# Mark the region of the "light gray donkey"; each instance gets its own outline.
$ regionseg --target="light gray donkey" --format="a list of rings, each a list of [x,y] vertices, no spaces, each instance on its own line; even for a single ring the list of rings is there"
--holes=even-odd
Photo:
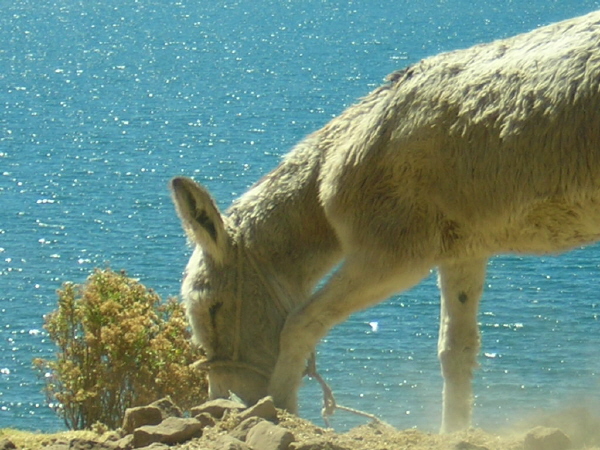
[[[195,248],[186,270],[182,292],[195,337],[207,351],[211,397],[228,397],[231,390],[249,404],[270,393],[278,406],[297,412],[297,393],[309,355],[327,332],[354,312],[373,305],[418,283],[437,266],[441,293],[441,318],[438,351],[444,380],[442,431],[449,432],[470,426],[472,403],[471,380],[479,349],[477,314],[488,258],[499,253],[548,254],[594,242],[600,238],[600,11],[504,40],[431,57],[389,76],[386,83],[298,144],[277,167],[221,214],[207,191],[188,178],[172,179],[173,198],[185,229]],[[320,280],[339,264],[339,268],[321,289],[315,290]]]

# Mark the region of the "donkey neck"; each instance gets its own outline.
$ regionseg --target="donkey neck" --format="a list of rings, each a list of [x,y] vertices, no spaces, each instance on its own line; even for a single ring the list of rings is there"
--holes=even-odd
[[[228,221],[238,235],[238,241],[259,263],[264,265],[266,272],[272,274],[295,296],[306,296],[311,292],[316,284],[335,264],[340,256],[339,246],[334,232],[326,218],[318,197],[318,184],[321,156],[318,144],[318,134],[315,133],[304,140],[289,153],[277,168],[268,174],[232,205],[228,213]]]

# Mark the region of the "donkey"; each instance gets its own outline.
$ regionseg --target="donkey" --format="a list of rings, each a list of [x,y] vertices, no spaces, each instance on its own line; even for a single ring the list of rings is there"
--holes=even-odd
[[[249,404],[271,394],[277,406],[297,412],[297,394],[308,357],[331,328],[354,314],[414,285],[438,267],[441,304],[438,351],[444,381],[442,431],[449,432],[469,427],[472,413],[472,375],[480,348],[477,315],[488,259],[498,253],[548,254],[600,240],[600,11],[507,39],[430,57],[387,77],[387,82],[299,143],[280,164],[221,214],[207,190],[186,177],[175,177],[170,185],[177,210],[194,249],[182,282],[182,293],[194,336],[206,350],[211,398],[228,397],[232,391]],[[315,286],[337,266],[321,289]]]

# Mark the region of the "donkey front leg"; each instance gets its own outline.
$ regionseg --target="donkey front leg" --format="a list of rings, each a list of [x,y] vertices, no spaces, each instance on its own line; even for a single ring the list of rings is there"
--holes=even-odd
[[[487,259],[474,259],[443,264],[439,268],[439,284],[441,291],[441,309],[438,351],[444,383],[443,394],[443,407],[441,432],[446,433],[468,428],[471,423],[472,401],[472,373],[477,364],[477,357],[480,345],[477,321],[478,306],[482,293]]]
[[[279,356],[270,382],[269,391],[278,407],[284,408],[293,413],[297,413],[297,395],[308,356],[315,348],[319,340],[335,325],[347,319],[350,314],[379,302],[396,292],[410,288],[429,273],[429,265],[417,269],[416,265],[403,271],[393,270],[389,267],[383,268],[362,259],[360,265],[347,261],[325,286],[312,297],[308,303],[288,317],[281,335]]]

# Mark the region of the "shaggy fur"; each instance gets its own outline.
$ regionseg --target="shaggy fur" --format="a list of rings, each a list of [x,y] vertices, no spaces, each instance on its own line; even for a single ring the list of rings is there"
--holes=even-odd
[[[600,11],[511,38],[431,57],[389,77],[386,83],[296,146],[275,169],[240,198],[223,216],[207,192],[188,178],[172,180],[173,199],[195,249],[187,268],[182,290],[195,336],[205,347],[209,357],[211,396],[228,396],[230,390],[250,402],[270,393],[278,405],[296,412],[297,393],[307,357],[327,331],[354,312],[377,303],[418,283],[434,267],[438,267],[441,302],[439,353],[444,381],[442,431],[451,431],[469,426],[471,415],[471,379],[480,344],[476,318],[488,257],[500,253],[551,253],[594,242],[600,237]],[[341,261],[338,269],[320,290],[313,292],[318,282]]]

